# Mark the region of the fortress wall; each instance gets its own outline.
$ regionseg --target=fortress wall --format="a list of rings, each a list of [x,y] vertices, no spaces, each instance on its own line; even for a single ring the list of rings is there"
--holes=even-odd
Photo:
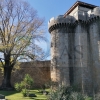
[[[68,33],[64,33],[66,32],[66,27],[65,29],[63,28],[59,30],[60,29],[58,29],[51,32],[51,39],[52,43],[51,52],[51,58],[52,56],[51,61],[51,77],[52,81],[56,81],[55,82],[65,85],[63,84],[69,85],[69,75],[68,60]]]
[[[100,26],[99,28],[100,24],[100,20],[99,17],[95,17],[88,23],[83,23],[85,22],[79,23],[78,24],[76,28],[75,35],[75,47],[78,47],[75,50],[75,67],[73,71],[74,75],[74,83],[72,84],[77,84],[79,88],[80,86],[81,88],[83,93],[86,93],[92,95],[90,94],[96,93],[100,91],[100,67],[99,69],[100,63]],[[76,59],[77,58],[79,59]]]
[[[50,61],[38,61],[36,62],[26,62],[20,63],[20,69],[15,71],[16,72],[12,72],[11,81],[11,82],[13,85],[17,82],[21,82],[23,79],[25,74],[29,74],[33,79],[34,82],[32,87],[35,88],[37,88],[38,86],[38,88],[42,86],[47,83],[50,83],[50,79],[51,81],[50,76]],[[0,71],[0,85],[1,85],[3,77],[3,75]]]
[[[51,33],[51,37],[57,36],[58,37],[55,42],[54,39],[51,39],[51,42],[57,45],[54,46],[56,47],[52,47],[51,50],[51,58],[52,56],[51,62],[54,66],[53,65],[54,70],[51,70],[51,73],[53,72],[56,74],[51,74],[52,80],[53,79],[53,75],[55,76],[54,78],[59,80],[58,82],[59,84],[64,81],[64,78],[67,80],[65,81],[69,80],[69,84],[72,85],[77,85],[80,89],[81,87],[82,92],[89,95],[94,95],[92,94],[100,92],[100,7],[95,6],[93,5],[77,1],[62,17],[61,15],[56,18],[52,18],[49,22],[48,24],[49,28],[49,32]],[[60,68],[57,66],[61,66],[62,68]],[[66,67],[63,68],[65,65]]]
[[[60,84],[63,85],[68,85],[70,84],[69,73],[69,67],[68,52],[68,37],[69,31],[68,33],[69,27],[68,21],[69,23],[70,21],[70,16],[67,17],[69,18],[64,18],[61,16],[56,17],[58,18],[51,18],[51,20],[49,22],[49,30],[51,34],[51,46],[52,44],[51,49],[51,80],[55,82],[60,85]]]
[[[100,50],[99,46],[100,44],[99,45],[100,37],[100,19],[93,19],[93,20],[90,24],[89,30],[90,34],[91,49],[91,53],[92,59],[91,58],[92,67],[91,65],[93,76],[93,89],[94,87],[93,91],[96,92],[100,91],[100,61],[99,56],[100,58],[99,51],[100,53],[99,49]]]
[[[56,64],[56,60],[55,56],[56,58],[55,53],[57,53],[56,48],[55,44],[56,46],[55,40],[56,42],[56,32],[55,31],[51,33],[54,35],[51,35],[51,53],[52,51],[51,56],[51,65],[50,69],[51,73],[50,72],[52,81],[56,81],[57,80],[56,77],[57,79],[56,74],[56,67],[55,69]]]
[[[97,37],[98,35],[97,43],[98,41],[97,54],[98,55],[97,58],[96,66],[97,64],[96,71],[97,81],[97,85],[96,89],[97,89],[96,92],[100,92],[100,18],[98,19],[97,19],[96,23],[97,21],[96,25],[97,23]],[[99,88],[97,88],[97,87],[98,87]]]
[[[74,80],[73,84],[76,85],[78,85],[79,88],[82,89],[82,92],[85,93],[91,94],[93,88],[92,87],[93,85],[92,80],[92,76],[90,63],[90,59],[89,55],[90,57],[89,51],[90,53],[89,49],[90,51],[89,47],[89,43],[88,38],[89,40],[88,34],[88,29],[87,31],[88,27],[89,26],[85,23],[84,22],[84,21],[79,21],[76,23],[75,32],[75,37],[74,50],[74,54],[75,52],[74,57],[74,62],[75,60],[74,64],[73,69],[74,76],[73,74]]]
[[[66,86],[68,84],[78,85],[79,88],[81,88],[83,93],[92,94],[100,89],[99,82],[100,84],[100,68],[99,70],[100,62],[100,30],[99,25],[100,27],[100,21],[99,17],[96,17],[95,15],[91,17],[91,14],[89,19],[84,18],[83,20],[73,21],[75,22],[69,23],[71,18],[72,21],[73,19],[73,18],[69,16],[66,16],[65,21],[64,18],[61,18],[61,24],[60,22],[60,18],[53,22],[53,25],[51,21],[49,24],[49,30],[53,30],[51,32],[51,39],[53,46],[52,44],[51,50],[51,54],[52,58],[51,63],[52,67],[51,74],[52,81],[53,80],[55,79],[59,84],[65,82]],[[85,15],[82,17],[86,17]],[[57,23],[54,23],[55,22]],[[70,59],[71,58],[73,59]],[[53,73],[55,74],[52,74]]]
[[[74,72],[74,85],[79,85],[77,86],[81,88],[82,80],[82,55],[79,53],[82,52],[82,48],[81,45],[82,47],[81,40],[82,37],[81,34],[82,36],[81,31],[81,26],[79,22],[76,26],[75,31],[75,47],[74,45],[75,49],[75,58],[74,56],[75,60],[75,64],[74,62],[75,66],[74,64],[74,70],[73,68]]]
[[[93,83],[92,77],[91,68],[90,63],[91,63],[89,59],[90,59],[89,55],[90,57],[89,51],[90,53],[89,49],[90,51],[89,47],[89,43],[88,39],[89,41],[88,28],[88,24],[84,22],[81,22],[81,45],[82,49],[81,47],[82,51],[81,53],[82,59],[81,58],[82,62],[81,60],[82,66],[82,92],[88,94],[92,94],[93,90],[93,85],[92,81]]]
[[[74,26],[70,26],[69,28],[68,39],[68,55],[69,59],[68,57],[69,63],[69,75],[70,81],[70,85],[73,85],[74,78],[73,69],[75,65],[74,63],[75,57],[75,50],[74,52],[75,46],[75,35],[74,30],[75,32]]]
[[[69,30],[69,26],[62,28],[60,34],[61,35],[63,36],[60,36],[61,41],[60,39],[61,43],[59,46],[60,50],[60,57],[59,61],[62,63],[60,64],[62,73],[61,72],[62,78],[61,76],[62,81],[61,79],[62,83],[62,85],[69,85],[70,84],[69,73],[69,59],[68,46],[68,41],[69,43],[68,39],[69,41],[69,36],[68,35],[70,34]]]

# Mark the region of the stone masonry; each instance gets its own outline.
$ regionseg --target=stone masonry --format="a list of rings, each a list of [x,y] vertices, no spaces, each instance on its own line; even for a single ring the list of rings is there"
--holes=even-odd
[[[50,61],[37,61],[33,62],[21,62],[19,63],[20,69],[13,70],[11,77],[11,82],[14,87],[14,85],[17,81],[18,83],[22,81],[25,75],[25,74],[29,74],[33,79],[33,84],[32,88],[40,88],[41,90],[42,86],[46,85],[44,84],[49,84],[50,82]],[[2,74],[0,69],[0,85],[2,84],[3,76],[3,72]]]
[[[94,93],[96,93],[100,92],[100,7],[79,1],[78,1],[63,15],[59,15],[58,17],[54,18],[54,17],[50,19],[50,20],[48,23],[49,32],[51,33],[51,80],[57,83],[57,85],[67,85],[67,86],[71,85],[75,85],[79,87],[82,91],[84,93],[91,95]]]

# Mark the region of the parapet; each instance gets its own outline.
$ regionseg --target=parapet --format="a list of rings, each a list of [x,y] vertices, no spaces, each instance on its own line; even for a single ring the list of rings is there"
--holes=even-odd
[[[100,7],[96,7],[95,9],[94,7],[92,14],[99,16],[100,16]]]
[[[96,7],[92,10],[90,10],[86,13],[88,13],[88,21],[92,21],[98,18],[100,18],[100,7]]]
[[[100,19],[100,7],[95,7],[95,8],[88,11],[87,12],[77,11],[73,16],[71,15],[63,16],[65,15],[60,15],[56,17],[51,18],[49,22],[48,23],[48,27],[50,34],[51,32],[52,31],[58,28],[63,28],[68,26],[71,25],[71,26],[76,25],[75,22],[80,21],[81,19],[81,21],[86,23],[91,22],[99,17]]]
[[[75,18],[74,17],[69,15],[67,17],[66,15],[66,19],[63,15],[60,15],[54,18],[53,16],[48,23],[48,29],[49,29],[54,26],[57,25],[58,25],[61,24],[59,25],[64,24],[68,24],[69,23],[70,24],[75,22]]]

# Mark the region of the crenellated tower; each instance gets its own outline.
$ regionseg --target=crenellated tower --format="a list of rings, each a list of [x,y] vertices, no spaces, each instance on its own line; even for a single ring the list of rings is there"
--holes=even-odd
[[[55,18],[51,18],[49,22],[49,31],[51,34],[51,78],[53,82],[54,80],[57,84],[59,83],[63,85],[66,85],[64,84],[69,85],[70,83],[69,68],[69,55],[70,57],[68,47],[70,45],[69,42],[70,37],[73,32],[73,28],[74,26],[73,24],[75,20],[73,17],[69,16],[68,15],[65,19],[63,16],[64,15],[61,15]]]
[[[63,85],[75,85],[79,87],[83,93],[85,93],[89,95],[93,95],[93,93],[97,93],[100,92],[100,66],[99,68],[100,64],[100,7],[82,2],[78,1],[63,15],[59,15],[58,17],[53,18],[52,17],[48,23],[49,32],[51,33],[51,80],[54,81],[56,86]]]

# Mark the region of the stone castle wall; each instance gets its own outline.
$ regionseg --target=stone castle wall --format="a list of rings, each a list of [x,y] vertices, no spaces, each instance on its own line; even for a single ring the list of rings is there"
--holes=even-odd
[[[34,88],[39,88],[43,86],[43,85],[48,83],[49,81],[50,83],[50,61],[39,61],[35,62],[34,63],[32,62],[26,62],[20,63],[20,69],[19,69],[14,72],[12,72],[11,81],[11,82],[13,85],[17,82],[21,82],[23,79],[25,74],[29,74],[33,79],[34,82],[33,87]],[[0,73],[0,85],[2,83],[3,75],[4,74]]]
[[[68,15],[67,16],[59,15],[59,16],[55,18],[51,18],[48,24],[49,28],[49,32],[51,33],[51,80],[56,82],[59,85],[76,85],[81,89],[83,93],[90,94],[88,95],[95,93],[100,92],[100,66],[99,68],[100,64],[100,7],[97,7],[91,10],[89,9],[84,10],[81,6],[81,10],[79,6],[79,10],[78,11],[74,10],[76,11],[76,16]]]

